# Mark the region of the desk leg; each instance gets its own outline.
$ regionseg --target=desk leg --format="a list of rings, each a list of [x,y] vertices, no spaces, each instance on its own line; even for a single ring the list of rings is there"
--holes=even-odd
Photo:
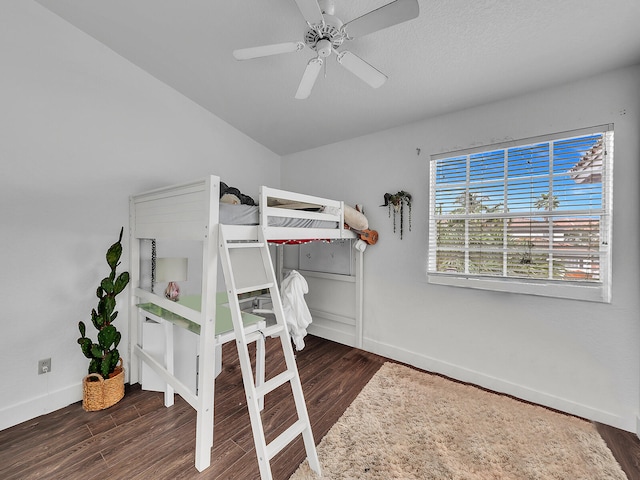
[[[165,367],[172,376],[174,373],[174,341],[173,326],[169,321],[164,321],[165,331],[165,353],[164,357]],[[167,383],[165,385],[165,407],[171,407],[174,403],[174,390],[172,386]]]

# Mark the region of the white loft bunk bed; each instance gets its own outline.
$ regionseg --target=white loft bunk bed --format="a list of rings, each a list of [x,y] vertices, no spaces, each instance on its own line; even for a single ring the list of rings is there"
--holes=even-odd
[[[236,221],[229,216],[229,208],[240,211],[241,222],[247,222],[247,205],[230,206],[219,202],[220,178],[213,175],[194,182],[162,188],[131,196],[130,201],[130,270],[131,274],[130,333],[130,384],[140,382],[143,363],[165,382],[165,406],[172,406],[174,391],[182,396],[197,412],[195,466],[200,472],[210,466],[213,441],[214,381],[220,370],[221,344],[235,338],[229,314],[218,292],[219,223]],[[224,240],[255,241],[262,237],[269,241],[289,241],[357,239],[357,234],[344,226],[344,202],[264,187],[260,188],[258,212],[249,213],[248,225],[224,224]],[[171,241],[199,242],[201,251],[201,279],[198,295],[189,295],[186,301],[174,302],[154,292],[153,284],[143,285],[146,272],[143,243],[150,240],[154,242]],[[197,386],[195,391],[174,376],[172,350],[173,325],[182,326],[198,334],[198,365]],[[330,322],[351,323],[353,344],[360,347],[362,310],[362,249],[354,249],[355,267],[348,281],[354,285],[353,320],[344,322],[342,315],[326,314]],[[144,348],[143,323],[150,318],[166,324],[164,361],[159,361]],[[256,336],[256,387],[264,380],[264,340]],[[248,333],[264,326],[263,319],[250,314],[241,313]],[[324,281],[332,278],[331,274],[320,273],[316,276]],[[318,212],[304,209],[310,205],[323,207]],[[276,264],[282,271],[283,261],[280,254]]]

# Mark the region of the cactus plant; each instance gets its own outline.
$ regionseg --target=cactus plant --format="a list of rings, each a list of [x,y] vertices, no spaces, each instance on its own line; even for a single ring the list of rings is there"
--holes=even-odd
[[[116,305],[116,296],[123,291],[129,281],[129,272],[123,272],[116,276],[116,270],[120,263],[120,258],[122,254],[122,246],[123,226],[120,231],[119,240],[109,248],[106,254],[106,260],[111,270],[109,275],[103,279],[97,289],[96,294],[99,299],[97,309],[92,309],[91,316],[91,322],[98,331],[96,344],[86,334],[86,327],[84,322],[80,321],[78,325],[81,337],[77,341],[83,353],[90,361],[88,370],[89,374],[96,373],[107,379],[117,366],[120,358],[119,352],[117,348],[121,338],[121,334],[112,323],[117,317],[118,313],[115,309]]]

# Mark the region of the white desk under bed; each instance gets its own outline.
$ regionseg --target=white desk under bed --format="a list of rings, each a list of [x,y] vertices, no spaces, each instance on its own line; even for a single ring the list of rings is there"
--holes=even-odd
[[[140,314],[149,320],[160,324],[163,328],[164,334],[163,357],[164,365],[169,373],[174,374],[174,326],[182,328],[196,335],[200,335],[200,325],[190,320],[165,309],[153,303],[139,303]],[[218,376],[222,368],[222,345],[235,339],[231,315],[228,305],[227,293],[218,291],[216,298],[216,317],[214,346],[215,350],[215,365],[214,376]],[[256,385],[264,384],[265,349],[264,338],[259,338],[256,343]],[[263,317],[247,312],[241,312],[246,333],[251,333],[265,327],[266,323]],[[202,303],[199,295],[187,295],[181,297],[177,304],[182,305],[197,311]],[[174,388],[167,382],[164,387],[165,399],[165,406],[171,406],[174,402]],[[153,357],[146,352],[147,344],[140,353],[146,357]],[[193,353],[197,356],[197,351]],[[185,386],[190,391],[192,390]]]

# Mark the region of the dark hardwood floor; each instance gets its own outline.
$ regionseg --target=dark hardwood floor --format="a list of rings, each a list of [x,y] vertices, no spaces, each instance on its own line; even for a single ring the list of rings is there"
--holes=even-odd
[[[0,479],[155,479],[258,479],[259,475],[252,434],[234,341],[223,347],[223,370],[216,380],[214,434],[211,467],[199,474],[194,466],[195,430],[196,412],[176,394],[174,407],[164,408],[162,393],[143,391],[137,386],[127,387],[125,397],[115,406],[99,412],[85,412],[79,402],[57,411],[0,431]],[[315,438],[319,442],[386,359],[378,356],[308,335],[306,348],[297,354],[297,362]],[[294,422],[295,410],[290,388],[287,383],[266,397],[263,419],[268,442]],[[298,438],[271,461],[274,479],[287,479],[306,457],[302,440]],[[284,359],[277,338],[267,340],[267,379],[284,369]]]
[[[164,408],[162,393],[143,391],[137,386],[127,387],[126,396],[117,405],[100,412],[85,412],[79,402],[57,411],[0,431],[0,479],[26,479],[155,479],[259,479],[259,473],[234,342],[229,342],[223,349],[224,369],[216,381],[215,404],[215,432],[211,467],[199,474],[194,466],[195,430],[195,411],[177,395],[174,407]],[[308,335],[306,348],[296,356],[316,443],[324,436],[386,359],[372,354]],[[633,434],[602,425],[596,426],[631,480],[640,480],[640,440]],[[293,422],[294,410],[289,387],[284,386],[267,396],[263,419],[268,442]],[[287,479],[305,458],[303,442],[299,439],[273,458],[272,467],[274,479]],[[267,339],[267,377],[284,370],[283,359],[277,340]]]
[[[627,475],[630,480],[640,480],[640,439],[634,434],[629,432],[605,425],[596,423],[596,427],[601,436],[605,441],[620,465]]]

